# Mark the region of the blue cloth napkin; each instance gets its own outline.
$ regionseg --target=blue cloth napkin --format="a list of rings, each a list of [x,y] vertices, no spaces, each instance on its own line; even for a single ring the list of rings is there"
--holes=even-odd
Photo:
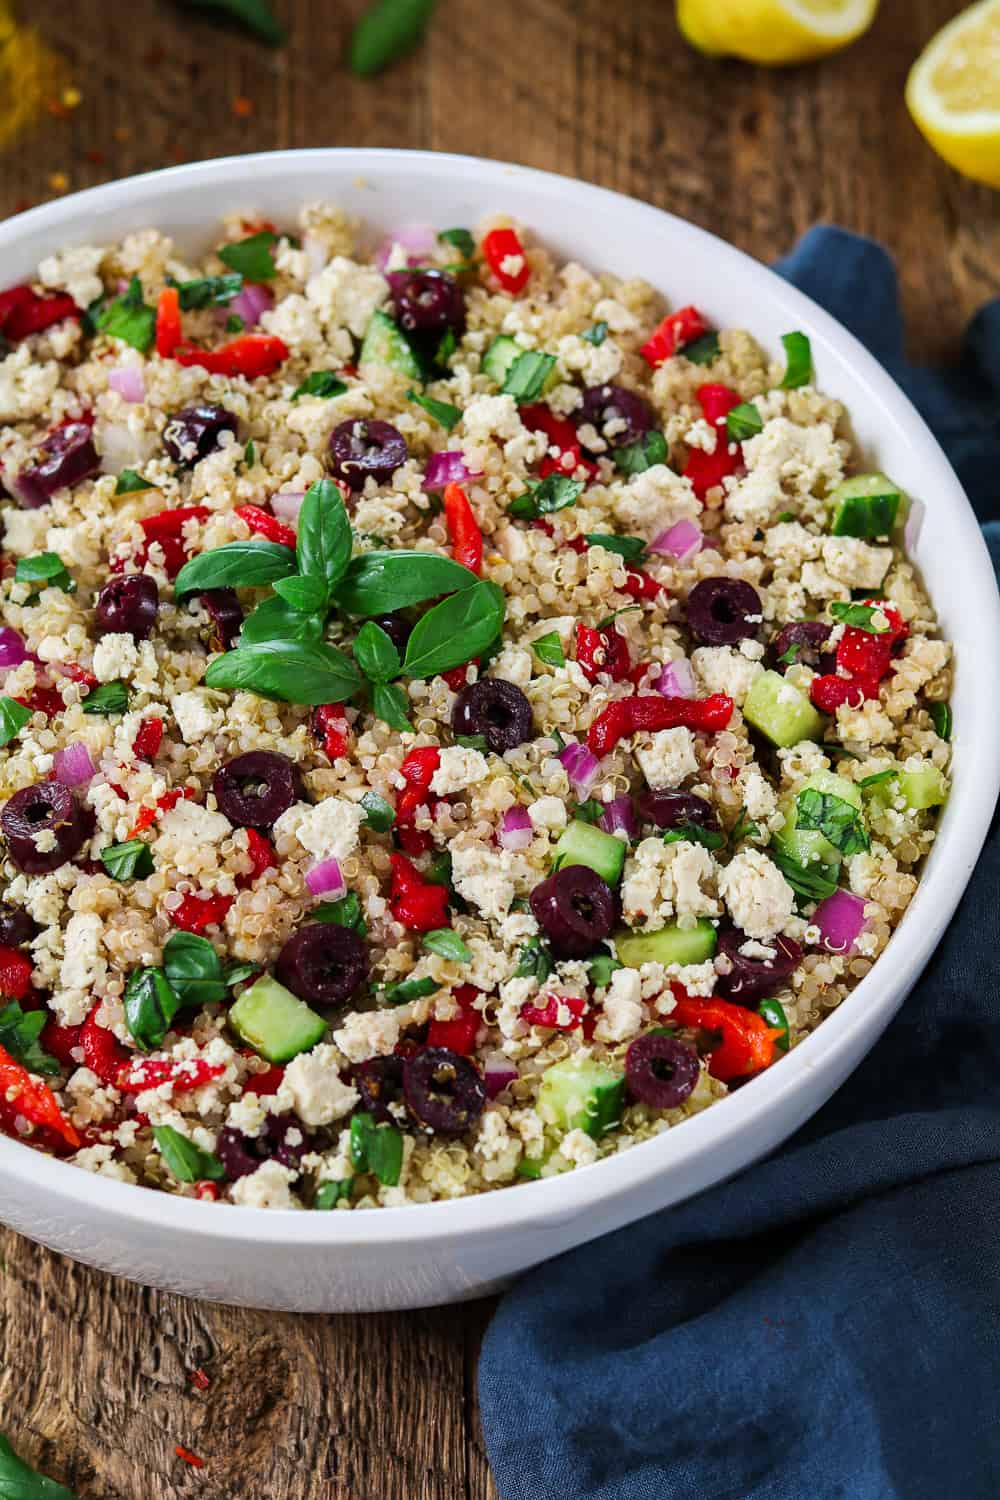
[[[485,1338],[478,1377],[488,1453],[502,1500],[916,1500],[996,1500],[1000,1493],[1000,928],[1000,834],[995,824],[973,882],[925,975],[881,1041],[838,1093],[784,1148],[726,1185],[550,1262],[524,1278],[503,1300]],[[894,265],[880,246],[834,227],[812,229],[778,269],[860,337],[919,406],[966,485],[1000,565],[1000,300],[981,310],[968,331],[959,367],[935,371],[906,363]]]

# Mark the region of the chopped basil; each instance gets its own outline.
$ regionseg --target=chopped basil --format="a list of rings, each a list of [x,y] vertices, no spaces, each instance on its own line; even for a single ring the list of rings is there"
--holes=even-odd
[[[296,556],[290,547],[266,540],[247,540],[229,543],[199,554],[187,561],[180,569],[173,585],[178,598],[186,594],[227,587],[260,587],[296,572]]]
[[[549,949],[538,936],[528,939],[519,949],[517,966],[515,970],[515,977],[535,978],[542,985],[555,971],[555,964]]]
[[[335,924],[356,931],[362,936],[367,934],[367,926],[362,913],[360,900],[356,892],[349,892],[342,898],[333,902],[323,902],[313,909],[310,915],[312,921]]]
[[[442,402],[420,394],[411,389],[407,393],[407,398],[419,406],[425,411],[437,422],[449,432],[461,420],[462,414],[461,409],[449,403]]]
[[[594,798],[589,798],[578,804],[574,812],[575,819],[590,824],[597,824],[604,812],[604,803]]]
[[[139,492],[155,487],[134,469],[125,468],[119,474],[115,490],[115,495]]]
[[[438,233],[437,238],[439,242],[452,245],[466,261],[472,260],[475,255],[476,246],[473,236],[469,230],[464,228],[454,228],[444,230]]]
[[[556,363],[554,356],[529,349],[518,355],[507,370],[501,389],[501,394],[511,394],[518,404],[530,403],[538,399]]]
[[[209,940],[201,936],[183,931],[174,931],[166,942],[163,954],[163,967],[168,982],[182,1005],[204,1005],[225,999],[227,984],[220,958]]]
[[[530,484],[528,491],[518,496],[510,503],[509,513],[519,518],[532,519],[564,509],[574,504],[584,490],[584,483],[559,474],[550,474],[544,480]]]
[[[720,830],[706,828],[691,821],[669,830],[663,835],[663,843],[668,844],[685,841],[700,845],[710,850],[721,848],[726,842],[725,836]]]
[[[781,388],[792,389],[808,384],[812,377],[812,359],[810,339],[799,330],[782,336],[782,343],[785,349],[787,361],[786,372],[781,382]]]
[[[357,691],[361,680],[352,662],[341,652],[322,641],[274,639],[241,646],[213,660],[205,673],[204,686],[230,691],[247,690],[274,700],[312,706],[345,701]]]
[[[178,1180],[189,1183],[205,1180],[220,1181],[225,1175],[222,1163],[214,1154],[205,1151],[171,1126],[153,1126],[153,1134],[165,1165]]]
[[[440,989],[439,983],[430,977],[403,981],[385,987],[379,998],[382,1005],[397,1006],[429,995]]]
[[[814,788],[808,788],[800,792],[796,800],[798,828],[804,831],[818,831],[845,856],[868,851],[870,847],[870,840],[863,826],[859,810],[845,800],[833,794],[820,792]]]
[[[144,303],[141,283],[138,276],[133,276],[126,291],[122,295],[99,308],[93,319],[96,328],[127,343],[141,352],[150,348],[155,338],[156,311]]]
[[[336,373],[330,370],[312,371],[305,380],[294,391],[291,398],[293,402],[303,395],[309,395],[324,399],[331,399],[347,392],[348,386]]]
[[[81,702],[84,714],[105,715],[109,716],[126,712],[128,705],[128,691],[125,683],[121,681],[112,681],[100,685],[92,690]]]
[[[375,683],[386,683],[398,676],[401,665],[399,653],[394,643],[386,631],[374,621],[368,620],[362,626],[354,642],[354,656],[360,669],[369,680]]]
[[[0,747],[7,745],[29,721],[33,711],[10,696],[0,696]]]
[[[259,966],[251,963],[243,963],[233,960],[226,960],[223,964],[223,981],[227,990],[242,982],[258,971]]]
[[[897,778],[899,774],[899,769],[891,767],[861,779],[857,784],[861,789],[866,790],[872,787],[886,783]]]
[[[39,1042],[39,1035],[50,1017],[45,1009],[24,1012],[18,1000],[11,1000],[0,1008],[0,1046],[30,1072],[40,1074],[57,1074],[60,1070],[59,1062],[44,1050]],[[0,1484],[0,1497],[4,1494]]]
[[[871,606],[835,600],[830,603],[830,613],[837,620],[849,627],[859,629],[876,635],[886,633],[892,626],[878,605]]]
[[[949,704],[942,702],[932,702],[928,711],[935,731],[939,738],[945,741],[950,741],[952,733],[952,712]]]
[[[773,844],[768,851],[769,856],[798,897],[805,902],[817,902],[833,894],[837,890],[836,867],[817,864],[803,865]]]
[[[741,811],[739,817],[730,832],[729,837],[730,844],[735,844],[746,838],[758,838],[762,834],[759,825],[751,819],[745,807]]]
[[[763,1000],[758,1007],[758,1013],[771,1029],[779,1031],[781,1035],[775,1038],[775,1046],[781,1051],[787,1052],[789,1047],[789,1022],[783,1007],[780,1002],[773,998]]]
[[[601,346],[605,340],[609,331],[607,322],[602,320],[595,323],[580,335],[583,340],[596,347]]]
[[[221,18],[229,19],[242,25],[263,41],[273,46],[280,46],[286,39],[286,32],[275,18],[268,0],[182,0],[190,8],[203,10],[210,13],[217,12]]]
[[[350,1129],[350,1152],[352,1164],[358,1172],[372,1172],[383,1186],[395,1186],[398,1182],[402,1164],[403,1138],[399,1129],[389,1124],[376,1124],[371,1114],[359,1113],[352,1118]]]
[[[419,42],[435,7],[435,0],[374,0],[354,28],[351,38],[349,58],[352,71],[362,77],[376,74],[409,51]]]
[[[58,588],[68,593],[76,592],[76,583],[57,554],[52,552],[46,552],[33,557],[21,558],[17,561],[15,571],[15,581],[22,582],[40,583],[45,586]]]
[[[108,845],[100,851],[100,859],[108,874],[117,881],[145,878],[153,872],[154,866],[153,856],[149,847],[142,839],[135,837],[124,842]]]
[[[457,932],[449,927],[428,932],[423,937],[421,946],[427,951],[449,960],[462,963],[471,961],[473,956],[471,950]]]
[[[447,368],[450,359],[457,347],[457,342],[454,331],[450,328],[444,334],[434,353],[434,361],[438,366]]]
[[[627,613],[632,612],[641,611],[642,605],[638,603],[634,603],[623,607],[613,612],[599,620],[595,628],[600,631],[606,630],[621,616]]]
[[[53,1480],[42,1475],[18,1458],[7,1439],[0,1434],[0,1500],[77,1500],[77,1496],[67,1488]]]
[[[169,276],[166,283],[178,290],[180,310],[184,311],[197,310],[212,306],[224,306],[242,291],[244,281],[243,276],[237,272],[222,275],[199,278],[178,282]]]
[[[278,274],[271,250],[279,238],[273,231],[264,230],[239,241],[221,246],[217,252],[222,261],[250,281],[259,283],[273,279]]]
[[[718,359],[721,351],[718,333],[711,332],[684,346],[678,351],[683,357],[699,366],[708,366]]]
[[[167,980],[163,968],[133,969],[126,984],[123,1000],[126,1024],[138,1048],[146,1053],[161,1046],[173,1019],[181,1005],[180,999]]]
[[[763,430],[763,421],[757,408],[751,401],[738,405],[730,410],[726,418],[727,437],[735,442],[747,440]]]
[[[321,611],[325,613],[327,602],[327,589],[322,578],[294,575],[289,577],[276,580],[273,586],[275,594],[295,611],[308,615],[314,615]],[[278,630],[281,635],[289,632]]]
[[[636,443],[614,449],[612,457],[619,471],[629,475],[639,474],[654,466],[667,463],[668,447],[664,434],[659,431],[651,431]]]
[[[256,462],[256,451],[254,442],[250,439],[245,446],[243,457],[243,465],[248,469],[252,469]]]
[[[531,644],[531,648],[537,657],[544,663],[557,668],[565,666],[566,659],[558,631],[554,630],[534,639]]]
[[[402,732],[412,732],[413,726],[408,717],[409,699],[401,685],[394,683],[376,683],[372,691],[372,713],[390,727]]]
[[[778,662],[783,664],[792,665],[796,663],[804,647],[802,642],[793,642],[777,659]]]
[[[450,558],[434,554],[399,549],[394,551],[370,552],[353,559],[336,591],[336,603],[347,613],[362,616],[372,616],[395,611],[467,588],[477,581],[475,574]]]
[[[646,543],[642,538],[598,533],[586,533],[584,537],[589,546],[600,546],[606,550],[622,557],[627,561],[640,562],[646,554]]]
[[[331,1179],[321,1182],[317,1189],[312,1204],[313,1210],[318,1211],[332,1210],[340,1201],[349,1201],[353,1184],[353,1178],[347,1178],[336,1180]]]
[[[778,522],[782,523],[793,522],[796,518],[795,513],[791,511],[785,510],[780,513],[778,517]]]
[[[473,585],[449,596],[433,607],[417,622],[408,638],[402,671],[410,677],[430,678],[463,664],[482,652],[500,634],[505,614],[504,592],[495,584],[486,580],[477,580]]]
[[[369,791],[362,796],[361,805],[365,810],[365,823],[379,833],[387,831],[393,826],[395,820],[395,812],[393,807],[388,801],[375,791]]]
[[[225,331],[230,334],[237,334],[242,332],[246,326],[243,318],[237,314],[230,314],[227,318],[225,324]]]
[[[595,989],[607,987],[614,972],[625,967],[609,953],[599,953],[588,962],[588,976],[590,986]]]

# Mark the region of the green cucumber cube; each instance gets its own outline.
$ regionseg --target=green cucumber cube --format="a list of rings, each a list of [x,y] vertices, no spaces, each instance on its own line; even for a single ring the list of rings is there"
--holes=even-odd
[[[948,782],[943,773],[935,766],[928,763],[918,768],[910,769],[901,766],[896,784],[909,809],[919,811],[942,805],[946,802],[948,794]]]
[[[596,1138],[619,1121],[624,1103],[625,1080],[623,1074],[588,1057],[574,1056],[554,1065],[546,1070],[539,1085],[537,1104],[538,1112],[543,1120],[565,1134],[574,1129],[581,1129]]]
[[[483,372],[496,382],[498,386],[502,386],[510,367],[519,356],[526,350],[509,336],[500,335],[493,342],[483,356],[482,367]]]
[[[755,681],[744,703],[743,714],[746,721],[761,732],[775,745],[782,748],[794,745],[803,740],[821,740],[823,730],[823,720],[808,698],[782,675],[771,670],[762,673]]]
[[[229,1024],[246,1043],[272,1063],[284,1063],[320,1042],[326,1030],[326,1021],[274,978],[264,975],[244,991],[229,1011]]]
[[[797,827],[798,816],[797,795],[790,794],[779,801],[779,810],[784,814],[785,823],[771,835],[773,843],[791,858],[805,867],[815,862],[825,866],[840,865],[843,855],[819,830],[802,830]],[[798,791],[809,789],[837,797],[859,810],[862,806],[862,792],[856,784],[832,772],[824,770],[816,773],[805,780]]]
[[[426,373],[418,356],[401,329],[386,313],[376,310],[373,314],[365,335],[358,357],[359,367],[369,364],[380,364],[394,367],[411,380],[422,381]]]
[[[555,867],[560,868],[571,865],[581,865],[589,867],[611,886],[615,886],[621,878],[627,847],[623,840],[579,819],[571,821],[555,846]]]
[[[674,923],[653,932],[619,932],[613,939],[618,958],[626,967],[637,968],[648,962],[657,962],[665,966],[673,964],[684,965],[701,963],[713,957],[717,946],[717,933],[711,922],[701,918],[693,928],[680,928]]]
[[[834,535],[847,535],[867,540],[874,540],[891,536],[899,521],[904,520],[908,507],[906,498],[895,484],[881,473],[852,476],[841,482],[833,491],[830,498],[833,504],[832,530]]]

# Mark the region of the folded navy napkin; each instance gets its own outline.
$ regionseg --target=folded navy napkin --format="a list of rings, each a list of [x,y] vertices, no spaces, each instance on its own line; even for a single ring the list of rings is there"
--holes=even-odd
[[[486,1336],[479,1372],[483,1427],[502,1500],[917,1500],[998,1500],[1000,1489],[1000,836],[995,822],[978,869],[943,942],[913,993],[874,1050],[830,1102],[778,1152],[720,1188],[563,1256],[530,1273],[504,1298]],[[835,228],[812,229],[778,270],[860,337],[913,399],[942,443],[973,501],[1000,566],[1000,300],[981,310],[968,331],[959,367],[933,370],[906,363],[894,265],[881,246]]]

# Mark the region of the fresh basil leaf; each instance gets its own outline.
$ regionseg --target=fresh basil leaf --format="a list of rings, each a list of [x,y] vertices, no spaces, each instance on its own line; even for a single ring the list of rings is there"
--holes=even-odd
[[[501,394],[511,394],[518,404],[530,403],[538,399],[556,363],[555,356],[528,349],[516,357],[508,369],[501,387]]]
[[[786,351],[787,363],[786,372],[781,382],[781,388],[792,389],[808,384],[812,377],[812,359],[810,339],[801,331],[795,331],[782,336],[782,343]]]
[[[450,559],[436,554],[401,550],[370,552],[353,559],[336,590],[336,603],[347,613],[362,616],[372,616],[392,612],[467,588],[477,581],[475,573]]]
[[[407,716],[409,701],[404,689],[398,684],[376,683],[372,691],[372,713],[389,726],[401,732],[412,731],[412,724]]]
[[[0,696],[0,747],[5,746],[13,739],[28,722],[32,716],[32,710],[9,696]]]
[[[6,1438],[0,1434],[0,1500],[77,1500],[77,1496],[64,1486],[34,1470],[17,1456]]]
[[[239,314],[230,314],[227,318],[225,324],[225,331],[230,334],[237,334],[242,332],[245,328],[245,321]]]
[[[225,1175],[222,1163],[215,1155],[204,1150],[170,1126],[153,1126],[153,1134],[165,1165],[178,1180],[189,1183],[205,1180],[221,1180]]]
[[[729,440],[736,442],[746,440],[763,431],[763,422],[757,407],[751,402],[741,403],[729,411],[726,418],[726,429]]]
[[[173,1019],[180,1007],[181,1001],[168,982],[162,968],[133,969],[126,984],[123,1000],[126,1024],[138,1048],[146,1053],[161,1046]]]
[[[354,642],[354,657],[361,670],[370,681],[379,684],[387,683],[399,675],[401,660],[397,648],[385,630],[370,619],[362,625]]]
[[[555,969],[555,963],[549,950],[539,937],[531,937],[519,948],[517,966],[515,970],[515,977],[535,978],[541,985],[551,976]]]
[[[684,346],[678,351],[685,358],[696,365],[706,366],[711,364],[720,357],[720,344],[718,334],[711,332]]]
[[[952,734],[952,712],[948,703],[938,701],[930,704],[928,712],[936,734],[944,741],[949,742]]]
[[[887,769],[863,778],[857,782],[858,787],[865,790],[875,786],[887,783],[899,777],[899,771],[896,767]]]
[[[411,389],[407,393],[407,398],[419,406],[425,411],[437,422],[449,432],[461,420],[462,414],[461,409],[449,403],[442,402],[420,394]]]
[[[368,826],[379,832],[384,832],[389,830],[395,822],[395,812],[393,806],[377,792],[369,791],[362,796],[361,805],[365,810],[365,821]]]
[[[551,474],[540,482],[532,483],[527,491],[513,499],[508,508],[510,515],[530,520],[572,506],[586,487],[581,481],[573,480],[563,475]]]
[[[259,965],[226,960],[223,964],[223,981],[227,990],[249,978],[259,970]]]
[[[308,614],[314,614],[325,609],[327,601],[327,591],[323,579],[313,576],[294,575],[289,577],[276,580],[273,586],[275,594],[294,610]]]
[[[44,586],[54,587],[69,593],[75,592],[77,585],[59,556],[51,551],[31,557],[17,559],[15,570],[15,581],[20,582],[40,583]]]
[[[804,866],[773,844],[767,853],[798,897],[805,902],[819,902],[837,890],[836,867],[817,864]]]
[[[94,323],[97,329],[119,339],[142,352],[148,350],[153,343],[155,335],[156,311],[144,303],[141,283],[138,276],[133,276],[125,293],[100,308],[94,316]]]
[[[558,631],[552,631],[534,639],[531,643],[531,649],[539,659],[546,664],[558,668],[565,666],[566,658]]]
[[[370,1113],[360,1113],[352,1118],[350,1130],[350,1152],[352,1164],[360,1172],[372,1172],[383,1186],[392,1186],[398,1184],[402,1162],[403,1138],[399,1129],[390,1124],[376,1124]]]
[[[590,986],[594,989],[607,987],[611,980],[612,974],[624,967],[617,959],[606,953],[600,953],[588,962],[588,977]]]
[[[256,452],[255,445],[252,439],[245,446],[243,457],[243,464],[245,468],[252,469],[256,463]]]
[[[875,635],[886,633],[891,627],[890,623],[879,606],[872,606],[835,600],[830,603],[830,612],[833,617],[850,628],[859,629]]]
[[[417,622],[408,640],[402,670],[408,677],[430,678],[467,662],[490,644],[502,628],[505,612],[505,598],[502,590],[491,581],[477,581],[472,586],[452,595],[433,607]]]
[[[604,803],[594,798],[589,798],[577,805],[574,814],[575,819],[593,825],[597,824],[604,812]]]
[[[19,1002],[12,1000],[0,1007],[0,1044],[15,1060],[32,1073],[53,1075],[60,1072],[60,1064],[43,1049],[39,1042],[39,1036],[49,1018],[46,1009],[24,1012]],[[4,1492],[0,1484],[0,1500]]]
[[[249,281],[259,283],[273,279],[278,274],[271,250],[279,238],[273,231],[261,231],[242,240],[224,245],[218,249],[217,254],[222,261]]]
[[[451,891],[452,887],[452,858],[449,851],[443,850],[434,854],[428,867],[424,873],[424,878],[427,883],[447,886]]]
[[[445,332],[433,355],[435,364],[443,368],[448,368],[448,363],[457,348],[457,342],[454,331],[450,328]]]
[[[312,1205],[313,1211],[326,1211],[334,1209],[340,1201],[349,1201],[353,1185],[353,1177],[337,1180],[324,1180],[317,1188]]]
[[[343,578],[351,559],[352,537],[350,523],[339,488],[332,480],[324,479],[313,484],[307,492],[299,512],[296,553],[298,570],[303,576],[320,578],[325,583],[328,599],[332,590]]]
[[[228,691],[250,690],[265,698],[311,706],[344,701],[353,696],[362,682],[352,662],[338,650],[324,642],[280,639],[243,645],[213,660],[209,665],[204,678],[205,686]]]
[[[199,554],[187,561],[178,572],[174,585],[176,596],[223,587],[261,587],[296,573],[296,555],[291,548],[267,540],[246,540],[229,543]]]
[[[776,659],[780,663],[790,665],[794,665],[797,661],[799,656],[804,648],[802,642],[794,642]]]
[[[725,835],[718,830],[710,829],[692,822],[688,822],[668,830],[663,836],[663,843],[668,844],[684,841],[700,845],[710,850],[714,850],[723,846],[726,841]]]
[[[155,487],[134,469],[126,468],[119,473],[115,490],[115,495],[140,492]]]
[[[125,713],[128,707],[128,693],[126,684],[121,681],[112,681],[100,685],[92,690],[82,701],[82,709],[85,714],[102,715],[111,715]]]
[[[455,962],[464,963],[472,961],[472,951],[457,932],[450,928],[442,928],[425,933],[421,945],[424,950]]]
[[[643,538],[595,533],[587,533],[584,537],[589,546],[599,546],[632,562],[639,562],[644,558],[646,551],[646,544]]]
[[[612,454],[616,468],[621,472],[631,476],[642,473],[654,466],[667,463],[668,447],[664,434],[659,431],[651,431],[635,443],[614,449]]]
[[[292,402],[305,395],[328,399],[344,394],[348,389],[347,384],[331,370],[312,371],[292,394]]]
[[[820,792],[814,788],[808,788],[800,792],[796,800],[798,828],[804,831],[818,831],[845,856],[869,851],[870,840],[864,828],[860,811],[847,801],[833,794]]]
[[[437,238],[440,243],[451,244],[466,261],[472,260],[475,256],[476,248],[473,236],[469,230],[464,228],[445,229],[437,234]]]
[[[788,1019],[783,1007],[779,1001],[773,998],[761,1001],[758,1007],[758,1013],[771,1029],[783,1033],[774,1039],[775,1045],[780,1051],[787,1052],[790,1044],[790,1031]]]
[[[408,52],[419,42],[435,8],[435,0],[374,0],[354,28],[350,43],[349,60],[352,71],[362,77],[376,74]]]
[[[182,1005],[203,1005],[225,999],[227,985],[220,958],[209,940],[196,934],[178,930],[171,934],[163,949],[163,968],[168,982]]]
[[[179,303],[181,311],[198,310],[211,306],[224,306],[242,291],[244,280],[243,276],[237,272],[222,275],[199,278],[178,282],[168,276],[167,284],[178,289]]]
[[[609,331],[607,322],[602,320],[596,323],[579,335],[583,340],[596,347],[601,346],[605,340]]]
[[[311,613],[304,612],[277,594],[271,598],[263,601],[246,619],[243,624],[240,639],[240,646],[259,644],[268,641],[281,639],[311,641],[320,641],[323,636],[326,618],[326,608],[319,612]]]
[[[273,46],[280,46],[286,39],[286,32],[274,16],[268,0],[181,0],[187,7],[204,11],[210,14],[214,12],[222,19],[227,19],[239,24],[263,41]]]
[[[100,851],[100,859],[106,871],[114,880],[121,881],[145,878],[153,873],[154,861],[150,848],[142,839],[135,837],[124,842],[108,845]]]
[[[486,751],[488,747],[485,735],[480,734],[470,735],[455,734],[454,739],[456,744],[465,748],[477,749],[481,751]]]
[[[760,837],[761,831],[759,825],[751,819],[745,807],[741,811],[738,819],[731,830],[729,836],[730,845],[734,845],[744,839],[751,837],[756,838]]]
[[[441,988],[438,982],[429,977],[403,981],[385,987],[379,997],[380,1003],[387,1006],[398,1006],[428,996]]]
[[[336,901],[321,903],[310,912],[310,919],[315,922],[330,923],[354,930],[363,936],[367,934],[367,926],[362,913],[360,899],[353,891]]]

